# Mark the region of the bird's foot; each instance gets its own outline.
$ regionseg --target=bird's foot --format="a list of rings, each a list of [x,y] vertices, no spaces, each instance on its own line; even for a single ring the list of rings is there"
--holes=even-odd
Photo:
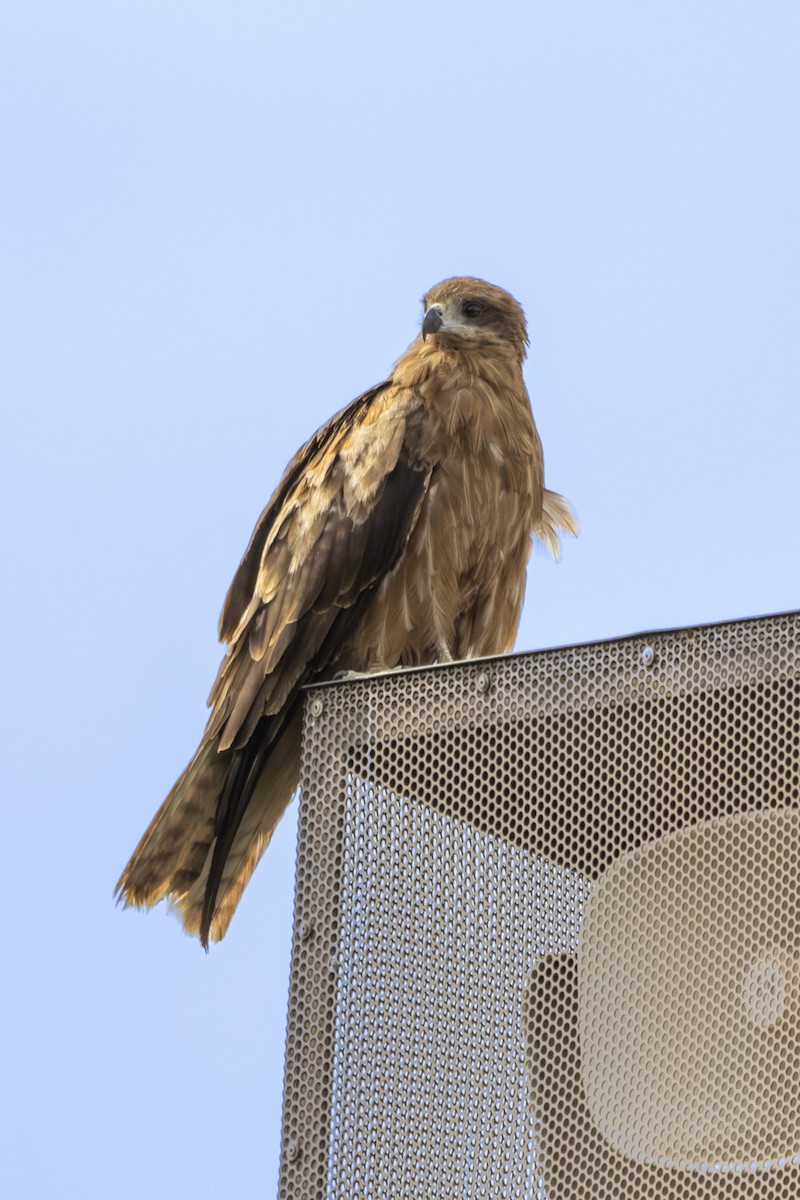
[[[398,671],[402,669],[401,665],[399,664],[391,668],[387,667],[378,666],[359,671],[345,670],[337,672],[333,677],[334,681],[348,681],[367,678],[374,674]]]

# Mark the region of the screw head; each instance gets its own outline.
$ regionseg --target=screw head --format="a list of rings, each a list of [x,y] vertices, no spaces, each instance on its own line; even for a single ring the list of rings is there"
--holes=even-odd
[[[648,667],[653,666],[655,659],[655,650],[650,646],[646,646],[641,653],[641,662],[643,666]]]
[[[299,932],[300,941],[307,942],[312,935],[313,931],[313,922],[310,920],[302,920],[300,923],[298,932]]]
[[[477,677],[476,685],[479,692],[485,694],[490,690],[491,678],[488,672],[481,672]]]
[[[310,712],[311,716],[316,718],[321,716],[324,708],[323,700],[319,697],[314,697],[310,703]]]
[[[289,1162],[293,1162],[298,1159],[300,1152],[299,1145],[296,1140],[292,1139],[287,1143],[286,1152],[286,1157]]]

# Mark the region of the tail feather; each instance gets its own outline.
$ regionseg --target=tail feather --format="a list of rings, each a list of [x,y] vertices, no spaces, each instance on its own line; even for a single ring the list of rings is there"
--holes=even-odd
[[[202,868],[214,836],[214,823],[217,800],[222,790],[230,763],[217,753],[217,739],[203,742],[151,821],[118,881],[115,891],[125,906],[151,907],[167,896],[178,901],[185,894]]]
[[[535,533],[550,551],[554,559],[559,560],[561,551],[559,531],[563,530],[576,537],[579,531],[579,524],[569,501],[560,494],[544,489],[541,522]]]
[[[300,763],[301,715],[297,712],[270,753],[267,765],[261,772],[224,860],[217,886],[210,892],[211,872],[216,844],[210,846],[203,870],[179,907],[186,930],[198,934],[205,946],[208,940],[219,941],[224,936],[244,890],[274,831],[299,784]],[[213,894],[210,910],[208,900]]]
[[[223,859],[210,910],[206,912],[209,879],[217,845],[220,807],[232,773],[240,768],[243,751],[218,751],[219,737],[204,741],[170,792],[139,843],[117,884],[116,893],[125,906],[149,908],[166,898],[179,915],[187,932],[198,935],[206,946],[209,936],[217,942],[224,935],[243,891],[299,781],[301,718],[299,712],[282,732],[257,780],[251,781],[252,792],[244,806],[243,815]]]

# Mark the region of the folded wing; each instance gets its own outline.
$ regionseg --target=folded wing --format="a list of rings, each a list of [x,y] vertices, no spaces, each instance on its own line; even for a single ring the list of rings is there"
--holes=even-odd
[[[146,832],[117,886],[126,903],[149,906],[166,895],[178,906],[187,929],[199,933],[204,944],[223,935],[240,896],[295,787],[299,768],[299,691],[303,684],[340,668],[357,668],[362,664],[341,658],[381,581],[400,560],[426,495],[433,465],[425,456],[425,409],[415,391],[384,383],[361,396],[320,430],[295,456],[258,523],[226,598],[220,622],[220,636],[228,648],[209,699],[211,713],[200,748]]]

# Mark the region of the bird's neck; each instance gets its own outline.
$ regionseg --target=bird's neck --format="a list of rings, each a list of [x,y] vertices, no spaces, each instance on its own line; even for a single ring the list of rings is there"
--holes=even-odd
[[[525,392],[521,359],[507,343],[498,341],[488,346],[484,341],[472,348],[463,346],[449,347],[439,339],[424,340],[420,337],[413,342],[407,351],[396,363],[392,373],[392,381],[400,387],[419,388],[434,379],[445,388],[451,380],[461,387],[486,385]]]
[[[453,349],[425,343],[420,339],[396,365],[392,379],[396,385],[414,390],[422,400],[431,418],[429,450],[433,458],[446,457],[455,440],[460,442],[464,453],[473,457],[489,447],[503,456],[526,458],[541,452],[521,367],[507,343],[502,343],[496,353],[484,343],[474,349]]]

